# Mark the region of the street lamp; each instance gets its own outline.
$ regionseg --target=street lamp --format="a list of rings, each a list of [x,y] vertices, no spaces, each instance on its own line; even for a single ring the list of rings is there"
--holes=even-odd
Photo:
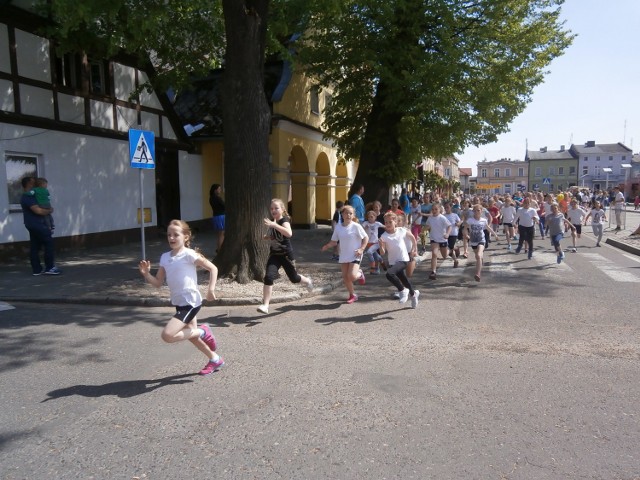
[[[584,178],[589,175],[588,173],[583,175],[579,178],[582,180],[582,186],[584,189]]]
[[[623,194],[625,198],[625,206],[627,197],[626,194],[628,179],[629,174],[630,170],[632,167],[632,165],[627,163],[623,163],[622,165],[621,163],[621,168],[625,170],[625,179],[623,191]]]
[[[609,191],[608,189],[609,175],[612,171],[612,168],[606,167],[602,168],[602,169],[606,174],[606,186],[605,191],[607,192],[607,196]]]

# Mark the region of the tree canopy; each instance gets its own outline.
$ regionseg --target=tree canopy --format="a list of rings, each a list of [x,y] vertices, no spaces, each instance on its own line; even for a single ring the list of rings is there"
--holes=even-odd
[[[358,177],[370,175],[383,182],[394,183],[410,178],[413,165],[424,157],[440,158],[461,151],[467,146],[493,142],[525,108],[535,87],[543,81],[547,66],[570,45],[573,38],[559,19],[561,0],[347,0],[340,5],[340,14],[325,15],[320,12],[309,18],[299,50],[302,68],[323,86],[332,89],[332,101],[326,117],[325,128],[347,158],[360,158]]]

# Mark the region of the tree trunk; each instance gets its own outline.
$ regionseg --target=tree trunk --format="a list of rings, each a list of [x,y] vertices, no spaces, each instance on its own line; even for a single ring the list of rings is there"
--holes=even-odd
[[[226,215],[225,240],[215,262],[222,276],[232,275],[240,283],[263,279],[269,244],[261,238],[265,232],[263,220],[268,214],[271,194],[271,169],[268,146],[271,116],[264,89],[264,65],[268,7],[269,0],[240,1],[236,0],[223,0],[227,44],[225,58],[225,67],[222,85],[222,103],[224,134],[224,172],[227,210]]]
[[[374,100],[372,109],[368,119],[357,173],[353,184],[362,184],[365,188],[364,197],[366,203],[376,200],[380,201],[384,208],[389,202],[389,183],[387,179],[397,177],[395,171],[401,149],[399,142],[399,130],[402,114],[390,110],[386,96],[387,88],[382,80],[378,86]]]

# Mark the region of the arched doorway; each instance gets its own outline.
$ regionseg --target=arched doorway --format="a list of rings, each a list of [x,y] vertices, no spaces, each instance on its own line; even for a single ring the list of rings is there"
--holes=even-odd
[[[323,152],[318,157],[316,163],[316,213],[316,223],[331,224],[333,202],[332,189],[333,186],[332,181],[330,164],[328,156]]]
[[[310,174],[308,158],[306,152],[299,146],[294,146],[290,154],[291,162],[290,170],[291,184],[291,200],[288,207],[289,212],[292,216],[292,225],[300,227],[309,227],[315,223],[315,183],[313,178]]]
[[[341,200],[345,202],[348,200],[348,195],[350,187],[350,182],[346,162],[343,158],[339,158],[336,167],[336,177],[335,182],[336,186],[335,191],[335,201]]]

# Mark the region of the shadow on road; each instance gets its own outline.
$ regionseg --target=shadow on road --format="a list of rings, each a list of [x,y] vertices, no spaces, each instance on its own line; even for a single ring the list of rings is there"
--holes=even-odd
[[[52,391],[47,394],[49,396],[40,403],[43,403],[47,401],[75,395],[94,398],[111,395],[117,396],[121,398],[128,398],[151,392],[156,389],[170,385],[176,385],[193,382],[193,380],[187,378],[198,374],[192,373],[162,378],[154,380],[137,380],[114,382],[101,385],[77,385]]]

